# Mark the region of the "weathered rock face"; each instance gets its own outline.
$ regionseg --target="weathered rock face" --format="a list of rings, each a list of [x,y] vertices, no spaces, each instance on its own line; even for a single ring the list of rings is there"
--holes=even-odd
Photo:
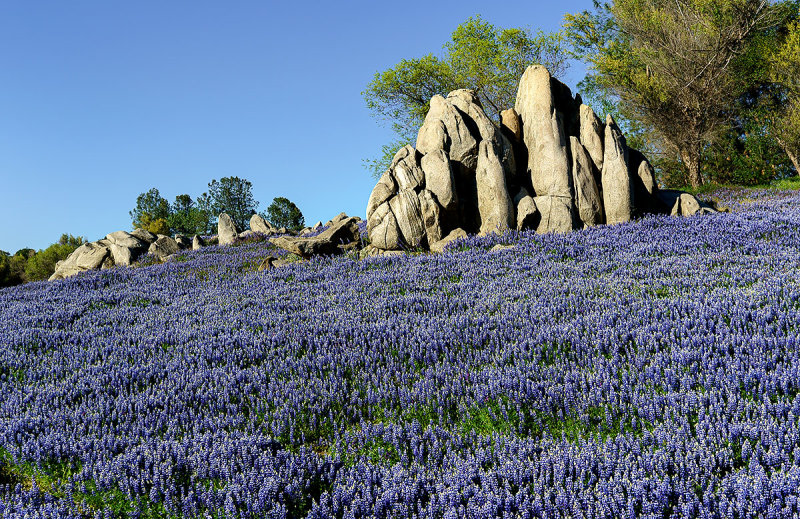
[[[234,223],[228,214],[223,213],[219,215],[218,222],[218,229],[219,245],[230,245],[236,242],[239,234]]]

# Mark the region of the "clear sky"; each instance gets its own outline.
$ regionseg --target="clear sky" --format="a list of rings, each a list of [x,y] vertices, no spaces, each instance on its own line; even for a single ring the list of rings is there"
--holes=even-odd
[[[457,25],[477,14],[497,26],[556,30],[566,13],[591,8],[591,0],[551,2],[426,1],[384,2],[374,0],[306,3],[299,1],[160,1],[112,2],[96,0],[4,0],[0,6],[0,247],[11,254],[22,247],[44,248],[65,232],[97,240],[109,232],[132,227],[129,214],[138,194],[156,186],[168,201],[185,192],[196,198],[215,177],[236,176],[250,180],[262,211],[276,196],[285,196],[297,204],[310,224],[327,220],[342,211],[363,217],[373,182],[362,161],[378,155],[381,146],[392,139],[391,131],[366,109],[361,93],[377,71],[391,67],[401,60],[439,51]],[[577,65],[565,79],[573,88],[584,70]]]

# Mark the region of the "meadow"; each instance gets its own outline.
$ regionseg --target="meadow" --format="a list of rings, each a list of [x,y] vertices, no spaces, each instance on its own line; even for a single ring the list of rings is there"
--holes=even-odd
[[[690,218],[651,216],[631,223],[561,234],[514,233],[462,239],[441,255],[416,254],[358,260],[347,257],[324,258],[259,272],[256,266],[273,251],[263,241],[185,253],[175,262],[139,268],[117,268],[56,282],[32,283],[0,291],[0,517],[458,518],[721,518],[796,517],[800,512],[800,192],[785,190],[722,190],[713,194],[733,212]],[[497,244],[514,245],[510,250],[490,251]]]

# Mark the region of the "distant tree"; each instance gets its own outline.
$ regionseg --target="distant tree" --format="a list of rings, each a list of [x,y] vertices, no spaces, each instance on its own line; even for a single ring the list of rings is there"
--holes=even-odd
[[[265,217],[273,226],[280,228],[284,227],[293,230],[298,230],[303,228],[305,224],[304,216],[297,206],[292,202],[286,198],[282,197],[276,197],[267,209],[267,213]]]
[[[65,259],[76,249],[82,244],[86,242],[85,238],[77,237],[67,234],[63,234],[57,243],[55,243],[31,256],[28,260],[24,269],[26,281],[38,281],[48,279],[55,271],[55,266],[57,262]]]
[[[703,183],[703,158],[708,147],[729,124],[734,115],[730,109],[752,84],[752,71],[747,66],[759,66],[756,60],[749,59],[748,49],[759,42],[760,36],[780,26],[785,6],[774,6],[766,0],[674,0],[615,0],[606,4],[595,0],[595,10],[566,16],[566,27],[577,57],[589,63],[588,90],[612,98],[624,117],[654,130],[663,147],[679,156],[686,169],[689,182],[696,187]]]
[[[135,208],[129,213],[132,219],[133,227],[144,229],[156,234],[169,234],[169,228],[168,219],[170,215],[170,206],[167,200],[161,196],[157,188],[152,188],[148,191],[140,194],[137,199]]]
[[[212,210],[211,214],[216,216],[223,212],[228,214],[239,229],[245,229],[251,216],[255,213],[259,204],[252,195],[252,184],[248,180],[235,177],[224,177],[219,180],[213,180],[208,185],[208,192],[202,195],[203,203],[208,205]]]
[[[0,287],[11,286],[8,282],[8,277],[10,269],[10,257],[8,253],[4,251],[0,251]]]
[[[474,89],[488,115],[498,121],[500,111],[514,107],[518,82],[527,67],[534,64],[546,65],[554,77],[561,77],[568,68],[568,56],[564,38],[561,33],[532,32],[522,28],[501,29],[476,16],[459,25],[452,34],[451,41],[445,44],[442,58],[431,54],[415,59],[405,59],[390,69],[377,73],[362,94],[369,108],[378,117],[389,121],[397,136],[395,141],[384,146],[380,157],[366,162],[375,178],[382,174],[399,148],[416,140],[416,133],[429,109],[429,101],[435,94],[446,95],[451,91],[462,88]]]
[[[167,220],[169,227],[173,233],[191,236],[195,234],[207,234],[209,223],[210,214],[206,211],[198,207],[188,194],[183,194],[177,196],[172,205],[171,212]]]

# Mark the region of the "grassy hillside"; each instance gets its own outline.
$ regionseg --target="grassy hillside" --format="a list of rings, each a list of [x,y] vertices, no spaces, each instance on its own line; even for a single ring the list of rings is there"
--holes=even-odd
[[[792,517],[800,506],[800,193],[774,190],[722,190],[714,193],[733,213],[691,218],[650,217],[637,222],[562,235],[512,234],[459,241],[445,254],[369,259],[327,258],[257,273],[260,259],[273,252],[263,243],[186,253],[180,262],[135,269],[115,269],[52,283],[33,283],[0,292],[0,517],[340,517]],[[513,249],[489,252],[498,243],[515,245]]]

